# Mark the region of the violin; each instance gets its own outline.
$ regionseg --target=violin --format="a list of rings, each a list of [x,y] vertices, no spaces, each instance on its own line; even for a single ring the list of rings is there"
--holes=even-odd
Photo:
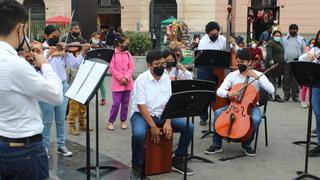
[[[251,83],[258,79],[265,74],[277,66],[279,64],[275,64],[270,68],[250,82],[249,82],[249,76],[246,77],[244,83],[240,83],[233,86],[230,91],[238,92],[238,97],[229,99],[231,102],[229,106],[217,119],[215,123],[215,130],[221,137],[225,138],[229,141],[231,140],[237,142],[245,142],[249,139],[253,132],[253,129],[251,121],[251,110],[257,103],[259,99],[259,93],[256,89]]]

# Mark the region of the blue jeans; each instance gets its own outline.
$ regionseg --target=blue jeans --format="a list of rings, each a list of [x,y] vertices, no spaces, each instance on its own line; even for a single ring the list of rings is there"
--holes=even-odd
[[[251,114],[251,118],[253,125],[253,131],[254,131],[250,137],[247,141],[242,143],[242,147],[250,147],[251,142],[254,140],[255,134],[257,131],[259,127],[261,120],[261,112],[258,106],[256,106],[252,108]],[[222,140],[221,136],[214,132],[213,137],[213,145],[216,147],[222,147]],[[214,114],[214,122],[216,121],[216,120],[220,115],[220,114],[228,108],[228,106],[226,106],[216,110]],[[215,129],[214,127],[213,129]]]
[[[143,118],[140,113],[136,112],[135,112],[130,119],[132,128],[132,137],[131,141],[132,149],[132,164],[135,165],[143,165],[144,159],[144,148],[146,133],[149,128],[150,128],[146,121]],[[178,147],[175,153],[176,156],[181,157],[187,154],[189,144],[192,137],[193,137],[194,127],[192,123],[189,124],[189,130],[190,131],[186,132],[186,119],[184,118],[175,118],[173,119],[172,120],[172,126],[173,132],[180,132],[181,135],[179,141]],[[165,122],[165,120],[160,119],[156,117],[152,117],[157,126],[163,126]],[[187,138],[188,134],[186,133],[189,133],[189,139]]]
[[[65,124],[66,112],[68,101],[68,99],[65,95],[62,104],[55,106],[43,102],[39,102],[41,111],[42,113],[42,117],[44,128],[42,133],[44,146],[49,150],[50,149],[49,144],[50,146],[50,135],[53,118],[55,119],[56,125],[56,132],[58,149],[65,146]],[[68,85],[67,81],[62,81],[63,87],[63,95],[67,91]]]
[[[197,79],[204,80],[215,81],[215,83],[217,79],[213,78],[215,77],[213,74],[213,68],[200,67],[198,68],[197,69]],[[205,111],[200,114],[200,119],[203,121],[207,121],[208,119],[208,110],[206,109]]]
[[[312,88],[312,103],[313,109],[316,119],[317,138],[318,143],[320,146],[320,89],[318,88]]]
[[[47,153],[41,141],[23,146],[24,147],[10,147],[8,142],[0,141],[0,180],[41,180],[49,178],[49,169]]]

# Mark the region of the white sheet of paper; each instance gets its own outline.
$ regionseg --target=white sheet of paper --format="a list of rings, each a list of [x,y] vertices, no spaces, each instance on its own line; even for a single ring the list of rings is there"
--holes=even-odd
[[[65,95],[70,98],[75,100],[83,104],[85,103],[98,83],[105,70],[107,69],[108,65],[97,63],[90,61],[86,61],[85,63],[80,66],[77,74],[74,81],[71,86],[68,90]]]

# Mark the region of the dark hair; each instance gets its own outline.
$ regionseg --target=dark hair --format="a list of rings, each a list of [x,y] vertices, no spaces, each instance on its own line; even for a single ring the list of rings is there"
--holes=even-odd
[[[220,27],[218,23],[213,21],[211,22],[210,22],[206,25],[205,30],[207,34],[211,31],[215,29],[219,32],[220,31]]]
[[[249,51],[245,49],[241,50],[238,50],[237,55],[237,57],[241,60],[245,60],[250,61],[252,57]]]
[[[272,33],[272,37],[275,37],[273,36],[277,33],[279,33],[281,37],[282,35],[281,31],[277,30],[276,30]]]
[[[289,30],[298,30],[298,25],[296,24],[292,24],[289,26]]]
[[[146,60],[148,64],[152,64],[152,62],[159,60],[163,57],[161,51],[152,51],[148,52],[148,53],[146,57]]]
[[[175,52],[170,50],[171,49],[166,49],[162,51],[162,57],[165,58],[166,58],[171,55],[174,59],[176,62],[176,56]]]
[[[115,37],[114,41],[113,42],[115,47],[119,47],[118,46],[120,42],[122,44],[126,39],[127,41],[128,37],[124,35],[119,35],[118,33]]]
[[[308,43],[308,45],[311,45],[311,41],[313,41],[314,40],[315,42],[315,38],[311,38]]]
[[[56,27],[58,26],[53,25],[50,25],[46,26],[44,30],[44,34],[48,36],[54,32],[57,31],[58,31],[60,30]]]
[[[319,30],[316,35],[315,40],[315,42],[314,47],[318,47],[318,46],[320,43],[319,39],[318,41],[320,34],[320,30]]]
[[[17,24],[21,23],[25,24],[28,20],[28,14],[26,10],[21,4],[14,0],[3,0],[5,1],[0,1],[0,35],[4,35],[6,36],[10,34],[16,26]]]

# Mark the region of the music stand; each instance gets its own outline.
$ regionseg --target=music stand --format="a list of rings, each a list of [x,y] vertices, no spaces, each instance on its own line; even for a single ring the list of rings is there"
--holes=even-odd
[[[216,86],[215,82],[203,80],[181,80],[177,81],[172,81],[171,85],[173,94],[181,92],[189,91],[202,90],[206,90],[211,91],[215,89],[216,87]],[[188,157],[188,160],[195,159],[203,161],[207,163],[213,163],[213,161],[209,160],[209,159],[194,155],[194,138],[192,138],[191,141],[191,152]],[[194,116],[192,116],[192,122],[194,125]]]
[[[308,86],[310,89],[310,103],[312,100],[312,87],[316,87],[320,88],[320,65],[318,64],[313,63],[309,62],[291,62],[289,64],[297,81],[299,85]],[[311,136],[312,116],[312,103],[310,104],[308,111],[307,135],[306,146],[305,167],[304,172],[300,171],[296,172],[300,175],[294,179],[298,180],[306,178],[316,179],[319,180],[320,178],[308,173],[308,164],[309,152]]]
[[[198,53],[202,53],[201,54],[195,61],[195,67],[198,68],[209,68],[213,71],[214,68],[217,68],[230,69],[230,52],[217,50],[199,50],[195,51],[195,57]],[[202,139],[211,134],[213,134],[212,127],[212,104],[210,104],[209,117],[209,125],[208,130],[206,130],[202,131],[203,135],[201,138]],[[210,79],[211,81],[215,81],[218,86],[219,86],[217,77],[214,77],[213,72],[211,72],[210,75]],[[215,96],[213,100],[213,102],[215,102],[217,97]]]
[[[86,167],[78,168],[80,169],[77,170],[86,172],[87,176],[87,180],[91,180],[91,170],[95,170],[96,172],[96,179],[100,179],[100,171],[102,170],[106,170],[109,172],[118,169],[117,167],[113,166],[100,166],[99,155],[99,108],[98,91],[100,87],[104,80],[105,75],[108,70],[109,66],[100,78],[99,82],[85,104],[86,104],[87,108],[86,114],[87,112],[86,125],[86,157],[87,155],[86,163]],[[95,114],[96,124],[96,164],[95,166],[91,166],[91,162],[90,158],[91,156],[90,145],[90,138],[89,127],[90,129],[89,120],[89,106],[90,102],[95,95],[96,97],[96,101],[95,105],[96,110]],[[102,48],[98,49],[96,49],[88,51],[86,56],[85,58],[89,61],[97,62],[109,65],[109,61],[110,62],[114,52],[113,50]]]
[[[189,129],[189,121],[190,116],[196,116],[200,114],[203,110],[207,108],[211,102],[215,94],[215,92],[211,90],[212,91],[204,90],[197,90],[193,91],[186,91],[173,94],[170,98],[161,116],[161,119],[169,119],[181,117],[187,117],[186,128],[187,132]],[[184,158],[184,180],[188,179],[187,178],[187,174],[186,172],[187,168],[188,154],[186,154]],[[189,141],[189,133],[187,133],[187,138]]]

